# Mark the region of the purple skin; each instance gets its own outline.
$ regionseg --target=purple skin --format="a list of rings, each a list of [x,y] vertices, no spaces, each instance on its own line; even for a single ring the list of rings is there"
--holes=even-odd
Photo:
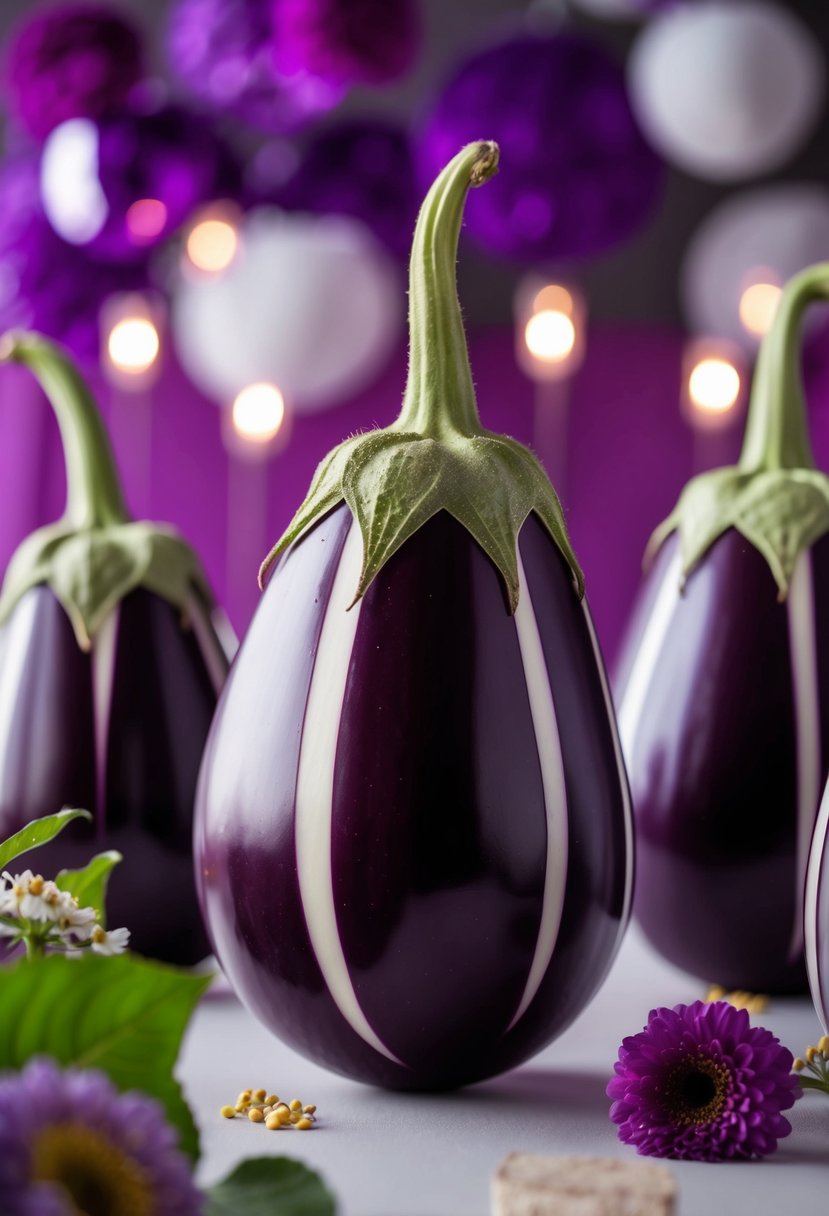
[[[716,542],[690,577],[671,617],[632,741],[626,737],[625,699],[632,666],[678,542],[675,534],[665,543],[644,586],[624,645],[616,689],[637,828],[637,880],[635,913],[654,947],[675,965],[727,988],[776,993],[803,992],[806,981],[802,945],[792,948],[801,911],[802,874],[798,872],[798,826],[795,721],[787,612],[764,557],[741,535],[730,529]],[[829,639],[817,629],[822,775],[829,769]],[[824,536],[811,549],[816,622],[829,614],[829,536]]]
[[[472,1083],[512,1067],[539,1050],[575,1018],[599,986],[616,951],[625,908],[625,795],[595,653],[565,562],[541,524],[531,515],[520,533],[520,547],[554,696],[567,791],[569,852],[563,914],[551,961],[525,1014],[509,1029],[527,981],[541,919],[547,833],[539,759],[514,620],[507,611],[502,578],[466,530],[444,511],[422,526],[379,571],[363,601],[338,728],[331,838],[332,876],[340,942],[358,1002],[370,1026],[402,1064],[395,1063],[359,1037],[335,1005],[310,940],[300,892],[295,846],[295,796],[306,705],[322,623],[352,516],[341,504],[287,551],[271,579],[223,693],[208,742],[197,795],[195,848],[200,898],[214,946],[232,986],[255,1014],[285,1042],[322,1065],[362,1081],[405,1090],[438,1090]]]
[[[17,869],[28,866],[50,878],[61,868],[83,867],[94,852],[115,848],[125,857],[112,874],[107,904],[109,925],[130,928],[132,949],[174,964],[192,965],[209,953],[194,890],[191,847],[193,798],[199,763],[217,697],[194,632],[181,630],[176,608],[144,589],[133,591],[121,603],[108,728],[105,785],[98,790],[90,655],[80,649],[63,608],[46,586],[27,591],[0,632],[0,693],[5,700],[8,679],[15,679],[13,713],[3,717],[5,735],[0,736],[0,838],[5,838],[35,817],[53,813],[63,805],[86,807],[94,814],[93,824],[74,822],[55,842],[24,856]]]
[[[826,804],[824,800],[813,842],[809,865],[809,881],[806,888],[805,907],[805,932],[810,986],[816,1010],[825,1031],[829,1034],[829,822],[826,817]]]

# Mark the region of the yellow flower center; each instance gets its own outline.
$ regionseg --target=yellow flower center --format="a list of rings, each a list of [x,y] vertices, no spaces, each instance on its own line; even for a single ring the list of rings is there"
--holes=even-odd
[[[52,1183],[63,1188],[66,1197],[73,1206],[73,1216],[151,1216],[153,1208],[152,1196],[145,1173],[137,1164],[103,1135],[83,1125],[69,1123],[47,1126],[34,1141],[32,1156],[32,1172],[35,1180]]]
[[[681,1125],[697,1125],[713,1122],[722,1112],[729,1089],[731,1074],[725,1066],[704,1055],[695,1055],[684,1058],[667,1077],[664,1098],[666,1114],[671,1123]]]

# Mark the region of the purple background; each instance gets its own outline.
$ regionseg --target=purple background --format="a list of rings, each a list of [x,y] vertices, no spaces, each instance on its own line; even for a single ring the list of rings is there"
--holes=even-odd
[[[403,346],[379,382],[359,399],[320,415],[295,419],[288,444],[265,465],[229,460],[222,441],[220,411],[190,386],[167,347],[162,375],[152,392],[152,466],[142,460],[148,397],[127,395],[95,381],[103,412],[109,421],[130,504],[137,515],[175,523],[202,554],[215,589],[239,632],[245,628],[257,601],[257,565],[304,496],[316,463],[331,447],[356,429],[389,423],[397,413],[406,372]],[[560,486],[576,550],[585,572],[588,595],[606,655],[611,662],[638,582],[643,547],[652,528],[670,509],[690,473],[735,459],[740,428],[696,440],[678,411],[683,339],[677,332],[649,330],[599,330],[590,334],[586,361],[572,382],[566,483]],[[63,471],[55,424],[38,388],[20,368],[0,368],[0,570],[28,530],[59,515],[63,504]],[[512,330],[495,329],[472,333],[471,356],[484,425],[533,444],[557,481],[558,463],[554,413],[562,402],[548,397],[534,404],[535,388],[515,366]],[[829,468],[829,387],[824,383],[811,391],[813,428],[818,464]],[[233,547],[227,544],[229,510],[235,522]]]

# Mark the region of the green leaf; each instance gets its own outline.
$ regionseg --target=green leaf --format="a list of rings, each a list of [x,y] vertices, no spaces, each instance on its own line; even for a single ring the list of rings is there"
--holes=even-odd
[[[47,843],[56,837],[71,822],[79,818],[92,819],[91,813],[85,810],[65,808],[58,813],[31,821],[23,828],[0,844],[0,872],[4,869],[16,858],[29,851]]]
[[[162,1103],[169,1122],[178,1129],[182,1149],[195,1159],[198,1155],[198,1132],[179,1086],[172,1075],[183,1033],[198,1000],[210,982],[210,977],[200,977],[132,956],[105,958],[88,955],[74,961],[58,954],[0,969],[0,1068],[19,1069],[34,1055],[48,1055],[64,1066],[103,1069],[119,1090],[140,1090]]]
[[[263,1157],[249,1159],[241,1163],[225,1179],[206,1191],[207,1204],[205,1216],[277,1216],[334,1216],[337,1204],[320,1177],[301,1163],[284,1157]]]
[[[55,881],[58,887],[76,897],[81,907],[92,906],[96,911],[100,925],[105,928],[105,905],[106,891],[110,874],[114,868],[122,859],[122,855],[116,851],[110,850],[97,855],[83,869],[77,870],[62,869],[57,875]]]

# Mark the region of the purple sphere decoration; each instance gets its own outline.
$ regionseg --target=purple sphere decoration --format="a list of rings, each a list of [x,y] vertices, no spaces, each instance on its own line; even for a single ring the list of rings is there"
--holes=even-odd
[[[353,120],[332,126],[316,135],[309,144],[296,171],[287,183],[270,199],[287,210],[349,215],[365,223],[392,253],[403,259],[407,258],[417,213],[415,174],[411,142],[406,131],[398,125],[378,120]]]
[[[145,289],[148,285],[145,265],[115,266],[93,262],[79,249],[58,238],[47,220],[40,204],[38,165],[31,157],[7,162],[0,171],[0,210],[4,221],[0,231],[0,332],[13,328],[34,329],[67,347],[78,358],[87,363],[99,359],[99,315],[102,304],[113,293]]]
[[[7,55],[6,88],[12,112],[26,129],[38,140],[44,139],[54,127],[73,117],[98,117],[125,101],[132,87],[142,77],[142,50],[139,35],[131,24],[107,6],[92,4],[73,4],[38,11],[20,26]]]
[[[277,65],[289,76],[305,72],[336,85],[366,84],[382,85],[402,75],[411,67],[419,48],[420,28],[417,5],[410,0],[303,0],[272,0]]]
[[[192,1180],[188,1160],[177,1148],[177,1133],[166,1123],[161,1105],[137,1092],[119,1093],[102,1072],[90,1070],[59,1070],[51,1060],[36,1057],[18,1074],[8,1074],[0,1083],[0,1192],[3,1197],[3,1211],[10,1216],[68,1216],[81,1212],[151,1212],[156,1216],[200,1216],[205,1202]]]
[[[339,103],[345,90],[340,84],[332,85],[304,71],[286,77],[276,66],[271,0],[179,0],[172,6],[167,29],[167,50],[170,66],[194,96],[218,113],[231,115],[259,130],[276,134],[295,129]]]
[[[473,192],[467,206],[469,233],[491,252],[504,258],[531,262],[594,255],[622,243],[647,221],[661,196],[663,164],[645,142],[637,126],[626,95],[622,69],[600,46],[580,35],[517,36],[467,60],[443,91],[426,125],[422,145],[423,176],[425,181],[463,144],[484,134],[505,148],[498,176],[485,191]]]
[[[790,1122],[781,1112],[792,1107],[801,1093],[799,1081],[792,1073],[793,1055],[766,1029],[750,1026],[748,1013],[722,1001],[707,1004],[697,1000],[694,1004],[651,1010],[644,1031],[623,1040],[607,1094],[613,1101],[610,1117],[618,1126],[619,1140],[634,1146],[641,1155],[708,1162],[760,1158],[775,1152],[779,1140],[791,1134]]]
[[[100,260],[125,263],[143,261],[148,251],[174,233],[198,206],[217,198],[234,197],[239,191],[239,170],[229,151],[206,120],[179,107],[167,106],[150,113],[120,111],[94,122],[82,120],[59,127],[44,147],[41,182],[46,213],[59,235]]]

